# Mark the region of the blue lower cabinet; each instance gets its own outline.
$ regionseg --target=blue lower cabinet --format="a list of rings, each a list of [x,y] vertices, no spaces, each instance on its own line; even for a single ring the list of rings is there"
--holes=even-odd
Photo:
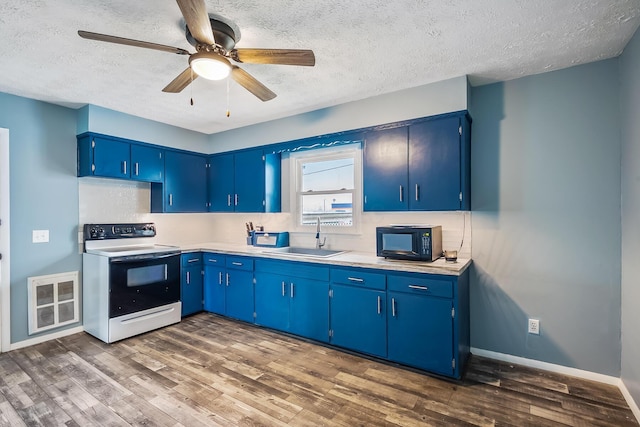
[[[292,278],[290,284],[289,290],[290,298],[290,332],[299,335],[319,341],[328,342],[329,328],[329,299],[328,294],[329,286],[328,282],[299,278]]]
[[[386,292],[378,290],[361,288],[336,284],[332,284],[330,304],[331,334],[330,344],[380,357],[387,357],[387,337]]]
[[[256,324],[288,332],[319,341],[328,342],[329,326],[328,292],[329,288],[329,268],[325,266],[296,262],[269,260],[256,260],[255,291]]]
[[[189,315],[199,312],[203,310],[203,273],[200,253],[190,253],[181,255],[181,299],[182,309],[181,313],[183,317]]]
[[[226,256],[223,254],[204,252],[202,256],[202,260],[204,268],[204,310],[209,312],[225,315],[226,283]]]
[[[282,276],[277,274],[260,272],[255,272],[255,310],[256,314],[255,323],[259,325],[283,331],[288,331],[289,327],[289,290],[290,286],[289,281]]]
[[[452,300],[391,291],[387,293],[388,335],[388,359],[397,362],[443,375],[452,376],[455,370],[455,365],[453,351],[453,335]]]
[[[233,270],[227,269],[226,274],[226,285],[225,314],[230,317],[248,322],[254,322],[254,296],[253,271]]]

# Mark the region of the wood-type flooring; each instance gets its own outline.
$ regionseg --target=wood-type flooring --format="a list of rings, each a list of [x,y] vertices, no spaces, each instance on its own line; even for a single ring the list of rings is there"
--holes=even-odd
[[[473,356],[463,381],[457,383],[432,377],[210,314],[203,313],[185,319],[179,324],[107,345],[84,332],[0,355],[0,426],[9,426],[249,426],[452,426],[457,425],[502,426],[639,426],[617,387]]]

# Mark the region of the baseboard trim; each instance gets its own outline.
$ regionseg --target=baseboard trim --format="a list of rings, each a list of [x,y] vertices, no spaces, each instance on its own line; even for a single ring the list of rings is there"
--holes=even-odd
[[[479,356],[516,364],[543,370],[581,378],[611,385],[619,386],[621,378],[564,366],[536,360],[480,349],[472,347],[470,350],[472,354]]]
[[[638,405],[634,400],[623,381],[622,378],[619,382],[619,388],[634,415],[640,424],[640,409]]]
[[[57,332],[45,335],[11,344],[9,350],[15,350],[46,342],[51,340],[60,338],[77,333],[84,331],[83,326],[78,326],[76,327]]]
[[[510,363],[513,363],[529,367],[590,380],[610,385],[617,386],[623,395],[632,412],[640,424],[640,409],[629,392],[621,378],[611,376],[559,365],[531,359],[471,347],[470,352],[475,355]]]

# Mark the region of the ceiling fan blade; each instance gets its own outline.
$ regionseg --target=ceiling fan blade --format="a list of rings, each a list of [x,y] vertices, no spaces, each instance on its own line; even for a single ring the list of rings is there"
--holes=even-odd
[[[215,44],[215,40],[204,0],[177,0],[178,5],[189,29],[193,37],[199,42],[211,45]]]
[[[108,35],[79,30],[78,35],[83,38],[93,40],[94,40],[139,47],[158,50],[183,55],[189,55],[188,51],[183,49],[165,45],[131,39]]]
[[[174,93],[178,93],[182,91],[186,87],[194,80],[199,76],[195,73],[192,73],[190,66],[181,73],[171,82],[162,90],[163,92]]]
[[[268,101],[276,97],[277,95],[245,71],[236,66],[232,66],[231,76],[235,81],[257,97],[263,101]]]
[[[271,64],[310,66],[315,66],[315,57],[312,50],[292,49],[262,49],[241,48],[232,50],[230,54],[233,59],[239,62],[248,63]]]

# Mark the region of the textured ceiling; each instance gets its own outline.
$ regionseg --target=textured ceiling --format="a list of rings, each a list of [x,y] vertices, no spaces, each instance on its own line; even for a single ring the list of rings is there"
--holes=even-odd
[[[78,29],[169,45],[194,51],[186,41],[180,9],[173,0],[5,0],[0,3],[0,91],[73,107],[91,104],[209,134],[468,74],[473,85],[520,77],[612,57],[618,56],[640,23],[640,0],[488,0],[315,0],[311,2],[288,0],[206,0],[207,10],[235,22],[242,35],[237,47],[313,49],[316,56],[316,67],[246,64],[240,66],[279,95],[272,101],[262,102],[231,80],[219,82],[198,79],[180,94],[161,93],[162,88],[187,67],[187,57],[157,51],[82,39],[77,34]],[[231,116],[225,117],[228,90]]]

